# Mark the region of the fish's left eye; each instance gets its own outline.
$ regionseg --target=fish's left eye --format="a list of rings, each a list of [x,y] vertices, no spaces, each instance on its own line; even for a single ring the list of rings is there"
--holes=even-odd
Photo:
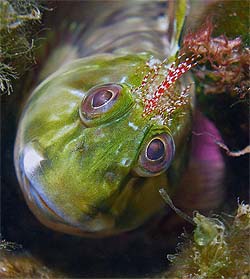
[[[151,138],[146,145],[144,145],[139,155],[137,164],[135,168],[134,167],[134,172],[138,175],[144,177],[156,176],[167,170],[171,163],[174,156],[175,148],[174,142],[172,136],[166,133],[162,133]]]
[[[113,83],[96,86],[90,89],[86,97],[81,102],[79,111],[80,117],[84,125],[88,127],[98,125],[108,121],[113,118],[117,118],[127,111],[131,106],[133,101],[128,88],[124,85]]]
[[[92,98],[92,102],[91,104],[94,109],[98,109],[102,107],[107,105],[112,100],[115,95],[115,94],[112,90],[108,89],[102,89],[98,91],[97,91]]]
[[[99,117],[102,114],[106,112],[112,107],[119,96],[120,91],[121,92],[122,88],[120,85],[116,84],[108,84],[100,86],[91,89],[88,94],[86,98],[82,101],[80,108],[80,115],[82,119],[91,119]]]

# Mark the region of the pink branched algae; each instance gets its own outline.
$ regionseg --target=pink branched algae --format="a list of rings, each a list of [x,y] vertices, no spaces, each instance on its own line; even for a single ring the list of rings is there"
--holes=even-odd
[[[133,91],[138,94],[144,105],[143,117],[159,115],[163,119],[169,118],[174,111],[188,102],[188,93],[190,86],[181,90],[183,91],[176,90],[175,84],[184,74],[192,68],[198,81],[204,85],[204,93],[222,93],[226,91],[233,95],[237,94],[243,100],[249,92],[250,80],[249,76],[250,58],[250,50],[244,46],[240,37],[229,39],[223,35],[216,37],[212,37],[213,27],[211,20],[207,19],[206,23],[196,32],[188,34],[184,37],[177,61],[169,65],[167,60],[154,65],[145,75],[140,86]],[[195,67],[198,63],[199,67]]]
[[[180,54],[185,55],[189,57],[193,55],[200,57],[199,61],[199,65],[203,65],[204,67],[200,69],[196,69],[195,74],[199,81],[203,82],[205,85],[205,93],[222,93],[226,91],[239,94],[240,98],[244,98],[249,93],[250,79],[249,73],[250,61],[250,49],[244,46],[241,37],[237,37],[233,39],[229,39],[224,35],[213,37],[212,35],[214,27],[211,20],[208,18],[206,22],[198,31],[189,33],[184,37]]]

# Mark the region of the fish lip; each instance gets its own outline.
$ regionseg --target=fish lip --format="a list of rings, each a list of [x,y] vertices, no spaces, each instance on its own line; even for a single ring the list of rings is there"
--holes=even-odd
[[[85,233],[85,231],[81,226],[80,224],[76,224],[69,221],[65,218],[59,215],[61,213],[58,213],[50,207],[48,203],[41,193],[40,194],[36,188],[29,183],[29,193],[27,198],[28,202],[28,204],[34,214],[40,221],[42,223],[46,226],[52,229],[54,229],[63,232],[69,232],[70,234],[76,230],[76,234],[81,235],[81,231]],[[57,226],[58,228],[63,227],[63,229],[56,229]]]
[[[59,229],[59,231],[67,232],[72,233],[78,235],[82,235],[90,233],[93,234],[93,231],[88,229],[90,228],[89,223],[93,221],[97,216],[97,212],[93,215],[89,215],[84,213],[85,218],[86,218],[85,222],[85,226],[80,223],[71,222],[62,216],[60,216],[60,211],[52,209],[50,205],[49,206],[50,201],[46,201],[43,194],[41,194],[29,181],[26,185],[26,192],[28,189],[28,193],[25,194],[28,204],[32,211],[35,215],[42,223],[51,228],[59,227],[63,226],[63,230]]]
[[[28,204],[29,204],[32,210],[35,215],[43,224],[52,229],[57,230],[64,233],[75,234],[73,235],[92,237],[106,236],[110,236],[109,230],[108,232],[96,229],[96,225],[103,226],[98,219],[98,215],[92,216],[86,215],[87,218],[91,218],[85,223],[85,227],[80,224],[71,223],[66,220],[59,215],[50,207],[43,197],[34,187],[30,185],[30,196]]]
[[[99,222],[97,214],[100,210],[98,208],[91,206],[94,211],[91,215],[85,212],[83,213],[84,221],[75,221],[73,222],[62,212],[47,198],[40,180],[35,174],[37,168],[41,169],[41,162],[49,159],[38,152],[33,153],[33,145],[27,147],[26,151],[21,154],[17,154],[18,149],[16,144],[15,149],[15,165],[18,181],[28,206],[37,219],[45,226],[56,231],[64,233],[93,238],[101,236],[109,236],[113,234],[110,229],[99,230],[94,228],[92,223]],[[34,161],[29,159],[35,159],[36,165],[33,169],[27,162]],[[25,162],[25,155],[29,154],[34,156],[31,158],[27,157]]]
[[[33,199],[29,201],[33,204],[34,204],[34,206],[38,208],[38,209],[41,213],[40,214],[47,216],[54,221],[55,221],[66,224],[65,220],[55,211],[51,208],[41,194],[31,185],[30,184],[29,191],[30,195],[32,198]]]
[[[26,145],[23,150],[22,155],[15,155],[15,159],[17,159],[19,163],[16,167],[18,175],[18,180],[26,200],[29,206],[33,212],[37,217],[45,220],[48,218],[50,221],[60,223],[67,224],[68,222],[64,217],[62,212],[59,211],[51,201],[47,198],[42,189],[43,188],[39,181],[36,177],[36,172],[42,169],[42,162],[48,161],[48,159],[45,155],[42,148],[38,143],[35,141]],[[38,151],[35,145],[35,143],[39,147]]]

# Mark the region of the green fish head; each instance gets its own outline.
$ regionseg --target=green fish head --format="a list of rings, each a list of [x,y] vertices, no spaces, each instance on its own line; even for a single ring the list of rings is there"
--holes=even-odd
[[[118,233],[136,228],[161,209],[165,205],[158,192],[159,188],[165,187],[171,193],[166,172],[173,158],[175,150],[175,144],[169,128],[161,123],[157,118],[142,117],[144,107],[143,103],[133,90],[140,85],[143,78],[142,70],[150,56],[145,54],[139,55],[100,55],[78,60],[66,66],[49,77],[35,89],[26,106],[19,125],[15,148],[15,163],[19,181],[28,205],[41,222],[51,228],[69,233],[91,236],[104,236]]]

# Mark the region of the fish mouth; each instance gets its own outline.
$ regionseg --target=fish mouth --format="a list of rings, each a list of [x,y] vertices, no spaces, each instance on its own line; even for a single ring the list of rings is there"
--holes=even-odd
[[[48,158],[43,154],[43,150],[41,146],[36,142],[31,143],[26,145],[23,149],[22,156],[17,153],[18,149],[18,145],[15,146],[15,164],[16,169],[19,182],[26,201],[29,207],[33,213],[44,225],[53,229],[56,226],[54,225],[71,227],[75,225],[66,219],[63,213],[59,211],[56,207],[46,196],[43,192],[43,187],[41,186],[36,174],[37,173],[42,170],[42,165],[44,162],[48,162]]]
[[[55,224],[67,226],[71,226],[73,225],[68,222],[67,222],[60,212],[57,211],[59,210],[54,210],[51,206],[49,201],[41,194],[39,192],[32,184],[27,177],[24,174],[23,179],[23,183],[21,188],[28,206],[30,209],[40,222],[44,224],[45,226],[53,228]]]
[[[65,233],[93,238],[109,236],[114,234],[113,231],[115,223],[115,219],[113,217],[97,211],[95,215],[90,215],[83,213],[84,218],[85,220],[81,223],[73,223],[69,221],[52,208],[42,194],[39,193],[26,177],[23,190],[26,201],[29,207],[38,220],[47,227],[51,229]]]
[[[91,215],[87,212],[82,212],[79,220],[73,220],[58,208],[47,196],[43,189],[44,189],[37,173],[41,173],[42,171],[43,164],[49,161],[47,157],[37,151],[32,145],[28,145],[24,149],[22,156],[15,155],[16,162],[20,163],[15,165],[19,182],[27,204],[30,209],[35,216],[42,224],[51,229],[70,234],[91,237],[100,237],[112,235],[115,225],[115,217],[109,214],[105,213],[101,210],[90,205],[89,206],[91,210]]]
[[[41,211],[48,217],[53,221],[65,223],[65,220],[54,210],[50,207],[46,201],[42,196],[35,188],[30,185],[29,192],[30,196],[32,196],[32,200],[33,202],[39,209]]]

